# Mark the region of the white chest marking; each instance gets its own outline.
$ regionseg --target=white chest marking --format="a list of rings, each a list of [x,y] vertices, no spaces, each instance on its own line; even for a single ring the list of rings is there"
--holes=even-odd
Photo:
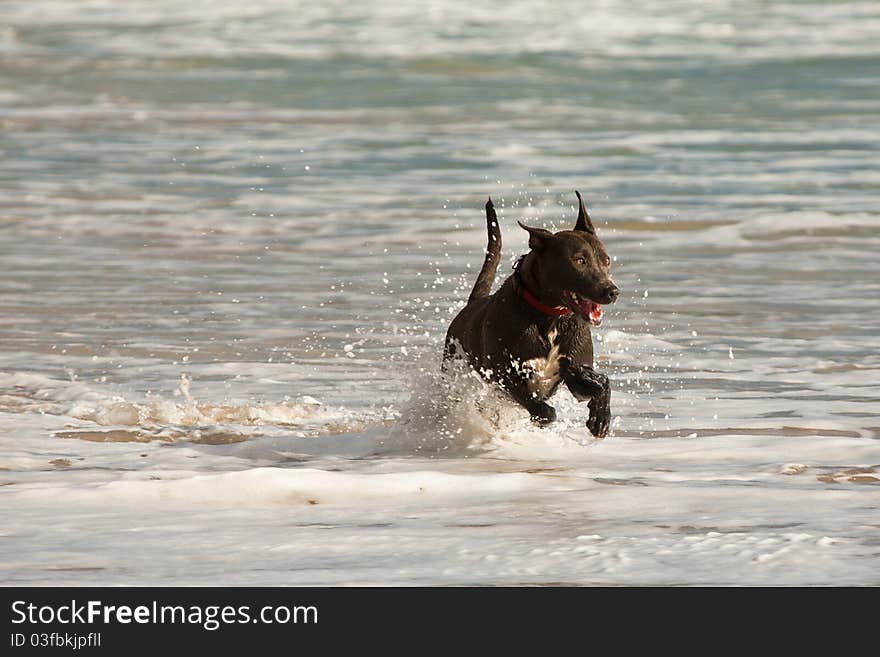
[[[551,347],[546,357],[533,358],[523,363],[524,368],[529,372],[529,391],[538,398],[546,398],[557,384],[560,377],[560,349],[556,341],[558,332],[554,329],[549,332],[547,337]]]

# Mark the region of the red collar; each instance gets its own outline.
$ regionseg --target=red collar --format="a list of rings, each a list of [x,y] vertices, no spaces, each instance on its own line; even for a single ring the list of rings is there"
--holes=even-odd
[[[564,316],[572,312],[570,308],[564,307],[552,307],[542,303],[520,282],[520,293],[522,297],[527,303],[540,312],[549,316]]]

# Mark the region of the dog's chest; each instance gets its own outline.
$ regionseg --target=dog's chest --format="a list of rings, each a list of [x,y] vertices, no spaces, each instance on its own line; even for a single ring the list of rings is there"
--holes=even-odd
[[[523,362],[523,367],[528,373],[528,383],[529,391],[535,398],[544,399],[550,396],[558,385],[561,379],[560,362],[561,354],[558,331],[554,329],[547,334],[549,349],[545,356],[533,358]]]

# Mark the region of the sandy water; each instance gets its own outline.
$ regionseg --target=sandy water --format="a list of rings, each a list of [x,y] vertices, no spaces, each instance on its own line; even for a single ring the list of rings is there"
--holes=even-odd
[[[303,4],[265,1],[247,3],[10,2],[0,5],[0,507],[0,572],[10,584],[880,584],[880,395],[877,390],[880,288],[877,152],[880,145],[880,12],[873,3],[558,3],[504,3],[486,10],[456,1],[402,7],[392,2]],[[436,415],[446,392],[436,379],[443,333],[465,298],[482,257],[484,197],[491,194],[499,209],[505,245],[504,275],[527,243],[515,220],[561,229],[574,221],[574,188],[586,194],[624,293],[595,335],[599,365],[614,380],[612,437],[595,442],[583,426],[587,411],[563,391],[555,399],[561,422],[544,431],[494,392],[470,384],[450,423]]]

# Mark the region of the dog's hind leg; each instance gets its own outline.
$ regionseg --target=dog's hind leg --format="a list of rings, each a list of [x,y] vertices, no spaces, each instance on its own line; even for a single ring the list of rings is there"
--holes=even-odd
[[[441,366],[441,372],[444,374],[449,374],[452,363],[457,359],[463,357],[465,354],[458,339],[449,334],[447,334],[444,344]]]
[[[454,358],[455,351],[455,347],[447,341],[444,347],[442,359],[441,364],[441,372],[445,375],[449,373],[450,365],[451,360]]]

